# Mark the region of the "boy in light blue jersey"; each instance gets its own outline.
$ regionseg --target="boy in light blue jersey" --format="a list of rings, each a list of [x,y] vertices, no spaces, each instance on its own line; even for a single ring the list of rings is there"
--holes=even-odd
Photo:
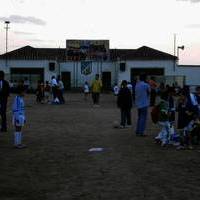
[[[24,126],[25,122],[25,110],[24,97],[23,99],[24,93],[24,87],[23,85],[19,85],[17,89],[17,94],[14,100],[12,108],[13,116],[13,125],[15,126],[14,141],[14,146],[19,149],[23,148],[27,147],[26,146],[22,144],[22,127]]]

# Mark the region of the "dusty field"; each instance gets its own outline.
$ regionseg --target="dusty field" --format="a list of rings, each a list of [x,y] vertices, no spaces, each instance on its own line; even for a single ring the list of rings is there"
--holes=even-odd
[[[153,137],[157,132],[156,127],[149,122],[147,132],[150,136],[146,138],[139,138],[134,135],[134,124],[132,129],[120,130],[112,128],[113,121],[119,120],[119,112],[114,103],[114,97],[110,95],[103,95],[101,98],[101,108],[93,108],[90,101],[85,103],[81,94],[66,94],[67,103],[61,106],[53,105],[37,105],[32,96],[26,96],[27,112],[27,124],[24,130],[24,143],[28,145],[27,149],[19,150],[12,148],[13,128],[9,127],[9,132],[0,136],[0,200],[138,200],[142,199],[151,200],[189,200],[200,199],[200,154],[199,150],[189,150],[177,151],[172,148],[166,149],[154,144]],[[88,152],[88,149],[94,147],[102,147],[106,149],[103,152],[93,153]],[[135,114],[136,112],[134,108],[133,113],[133,125],[136,121]]]

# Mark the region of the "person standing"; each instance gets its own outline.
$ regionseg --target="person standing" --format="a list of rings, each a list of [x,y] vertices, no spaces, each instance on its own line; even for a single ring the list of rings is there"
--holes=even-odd
[[[47,82],[46,80],[44,90],[45,102],[48,103],[49,103],[50,96],[51,88],[48,80]]]
[[[62,80],[61,79],[60,75],[59,74],[57,79],[58,87],[58,98],[60,103],[63,104],[65,103],[64,94],[64,85]]]
[[[135,101],[135,89],[137,81],[135,78],[132,83],[132,97],[134,103]]]
[[[17,94],[14,100],[12,108],[13,116],[13,124],[15,127],[14,140],[14,144],[15,148],[22,149],[20,148],[24,148],[27,146],[22,144],[22,128],[24,125],[26,120],[25,115],[25,111],[24,98],[24,93],[25,87],[23,85],[19,85],[17,88]]]
[[[98,106],[99,104],[99,100],[102,87],[102,83],[100,79],[99,74],[96,74],[95,79],[92,83],[91,89],[92,91],[92,97],[94,106]]]
[[[135,103],[138,110],[138,117],[137,122],[136,135],[139,136],[145,136],[144,132],[145,130],[146,123],[148,111],[148,108],[150,104],[150,87],[148,83],[146,83],[146,75],[142,74],[141,76],[140,74],[139,80],[136,85],[135,90]]]
[[[119,90],[119,88],[117,83],[116,82],[113,88],[114,96],[118,96],[120,88]]]
[[[24,84],[25,92],[28,93],[30,88],[30,82],[27,77],[24,79]]]
[[[36,91],[36,102],[39,103],[44,103],[44,85],[42,81],[38,81],[38,83]]]
[[[130,91],[132,96],[133,88],[132,83],[130,82],[127,83],[127,87]]]
[[[150,99],[150,106],[154,106],[155,104],[157,93],[158,84],[156,83],[155,78],[156,77],[151,77],[151,78],[148,82],[151,88]]]
[[[131,116],[132,100],[132,96],[130,90],[127,86],[127,81],[125,80],[123,80],[119,92],[117,100],[117,104],[121,111],[121,119],[120,128],[125,128],[127,124],[127,127],[131,127]]]
[[[9,94],[10,91],[9,84],[5,79],[4,81],[4,72],[2,71],[0,71],[0,110],[1,120],[2,118],[1,123],[1,127],[0,131],[2,132],[6,132],[7,130],[7,122],[6,115],[7,105],[7,101]]]
[[[190,116],[188,114],[190,113],[187,105],[187,97],[185,92],[183,91],[181,91],[181,92],[178,99],[177,109],[176,109],[178,113],[177,126],[177,128],[182,130],[185,127],[189,124],[190,120]]]
[[[51,80],[51,84],[53,97],[53,100],[54,102],[57,96],[57,92],[58,84],[56,79],[55,76],[52,76]]]
[[[198,105],[198,114],[200,117],[200,86],[197,86],[196,89],[196,98]]]
[[[84,95],[84,100],[87,101],[88,97],[90,91],[89,86],[87,81],[86,80],[83,87]]]

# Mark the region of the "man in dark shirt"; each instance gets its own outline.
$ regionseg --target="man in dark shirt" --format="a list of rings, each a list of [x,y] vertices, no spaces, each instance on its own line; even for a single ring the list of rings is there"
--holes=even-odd
[[[125,80],[123,80],[121,85],[121,89],[119,91],[117,102],[117,104],[121,111],[121,120],[120,127],[124,129],[127,124],[127,127],[131,127],[131,116],[132,100],[132,96],[130,91],[127,86],[127,81]]]
[[[2,119],[1,122],[1,127],[0,131],[2,132],[6,132],[7,130],[7,122],[6,115],[7,105],[7,101],[9,94],[9,83],[5,80],[4,79],[4,72],[2,71],[0,71],[0,114]]]

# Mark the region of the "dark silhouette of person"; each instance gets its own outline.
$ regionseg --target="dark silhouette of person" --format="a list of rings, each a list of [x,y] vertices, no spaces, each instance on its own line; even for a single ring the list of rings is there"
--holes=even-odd
[[[6,132],[7,130],[7,121],[6,117],[7,103],[8,98],[10,89],[9,87],[9,83],[5,80],[4,79],[4,72],[2,71],[0,71],[0,110],[1,120],[2,118],[1,123],[1,127],[0,131],[2,132]]]

